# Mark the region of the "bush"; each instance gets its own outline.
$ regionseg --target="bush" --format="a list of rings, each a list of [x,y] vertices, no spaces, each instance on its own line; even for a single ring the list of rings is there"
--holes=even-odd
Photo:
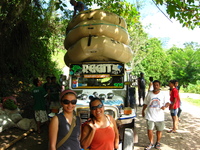
[[[14,100],[10,99],[7,99],[7,100],[3,102],[3,108],[10,109],[8,110],[13,110],[17,109],[17,106]]]
[[[199,94],[200,92],[200,80],[197,80],[196,84],[189,84],[187,87],[183,89],[185,91],[183,92],[191,93],[195,93]]]

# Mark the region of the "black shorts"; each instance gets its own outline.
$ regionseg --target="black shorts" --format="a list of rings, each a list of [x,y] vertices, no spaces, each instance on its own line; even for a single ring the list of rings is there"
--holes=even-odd
[[[145,89],[139,89],[138,94],[139,94],[139,98],[145,98]]]

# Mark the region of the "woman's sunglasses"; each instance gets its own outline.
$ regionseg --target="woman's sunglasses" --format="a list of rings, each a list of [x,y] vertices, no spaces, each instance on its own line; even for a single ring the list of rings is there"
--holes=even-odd
[[[103,106],[103,104],[100,104],[96,106],[92,106],[91,109],[92,110],[96,110],[98,108],[102,108]]]
[[[75,105],[77,102],[77,100],[70,100],[72,101],[65,99],[61,101],[63,102],[61,103],[65,104],[69,104],[72,103],[70,104]]]

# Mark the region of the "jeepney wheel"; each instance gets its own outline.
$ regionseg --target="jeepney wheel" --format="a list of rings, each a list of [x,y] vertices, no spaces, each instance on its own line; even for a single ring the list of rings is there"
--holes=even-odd
[[[134,103],[133,108],[135,111],[136,117],[137,115],[137,104],[135,104]]]
[[[124,137],[122,146],[122,150],[133,150],[134,148],[134,133],[132,128],[125,128],[124,133]]]

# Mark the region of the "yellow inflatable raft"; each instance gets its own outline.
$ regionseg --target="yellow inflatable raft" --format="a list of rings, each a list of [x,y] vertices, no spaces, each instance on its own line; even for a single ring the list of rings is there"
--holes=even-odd
[[[91,35],[96,35],[101,36],[103,35],[114,39],[115,40],[128,45],[130,41],[129,35],[126,29],[122,28],[121,26],[115,25],[105,21],[99,20],[92,20],[88,21],[83,21],[76,26],[72,29],[70,30],[66,36],[64,44],[65,48],[67,49],[74,44],[79,40],[84,37],[87,37]]]
[[[77,43],[70,47],[65,55],[64,59],[67,66],[68,64],[68,67],[70,63],[79,63],[85,61],[113,61],[113,60],[126,63],[132,60],[133,55],[132,51],[130,47],[124,44],[107,37],[103,36],[92,36],[90,37],[85,37],[76,42]]]
[[[124,28],[127,28],[127,25],[124,19],[116,14],[109,12],[99,9],[91,9],[93,10],[89,10],[83,11],[76,15],[69,23],[67,29],[67,31],[71,30],[72,28],[78,24],[83,21],[92,20],[101,20],[109,22],[113,24],[118,25]]]

